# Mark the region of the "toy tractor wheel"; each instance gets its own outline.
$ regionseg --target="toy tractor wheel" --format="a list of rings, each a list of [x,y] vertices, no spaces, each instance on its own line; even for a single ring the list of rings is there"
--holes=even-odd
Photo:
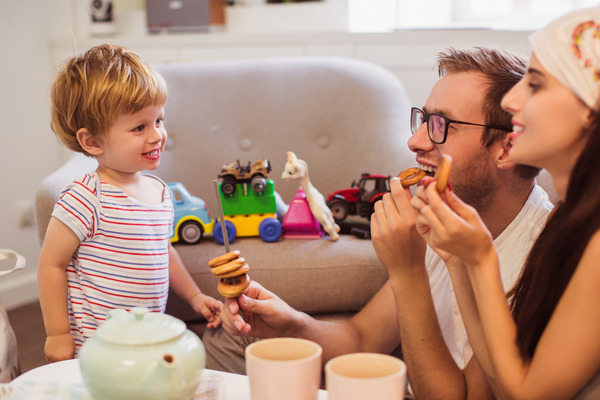
[[[215,240],[218,244],[224,244],[224,236],[222,230],[221,224],[219,221],[215,221],[214,229],[213,232],[213,236]],[[231,244],[233,242],[237,234],[236,226],[230,221],[226,220],[225,224],[228,240]]]
[[[340,221],[345,220],[349,213],[349,207],[346,201],[339,199],[331,201],[328,205],[331,211],[332,211],[333,217],[336,221]]]
[[[236,189],[236,181],[234,177],[229,176],[225,176],[222,180],[221,186],[221,190],[225,195],[229,196],[233,195]]]
[[[252,190],[257,193],[261,193],[265,191],[266,185],[266,179],[264,176],[260,175],[256,175],[251,178],[251,186]]]
[[[180,226],[179,231],[179,238],[183,243],[191,245],[199,243],[202,239],[204,232],[202,225],[195,221],[186,221]]]
[[[259,233],[262,239],[266,242],[274,242],[278,240],[281,236],[282,232],[282,226],[279,220],[275,218],[266,218],[260,223],[259,228]]]

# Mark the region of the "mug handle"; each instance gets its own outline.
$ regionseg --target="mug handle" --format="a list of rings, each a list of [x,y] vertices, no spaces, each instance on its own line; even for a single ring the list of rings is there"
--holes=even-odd
[[[16,258],[16,262],[13,268],[8,270],[0,271],[0,276],[8,274],[18,269],[21,269],[25,267],[26,261],[24,257],[10,249],[0,249],[0,260],[7,260],[10,258]]]

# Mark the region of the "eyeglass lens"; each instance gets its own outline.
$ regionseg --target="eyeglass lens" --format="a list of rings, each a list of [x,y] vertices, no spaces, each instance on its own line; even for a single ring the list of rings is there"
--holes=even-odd
[[[427,122],[428,133],[431,140],[435,143],[440,143],[444,141],[446,128],[446,120],[441,116],[433,114],[426,115],[423,111],[417,108],[412,108],[411,117],[411,131],[414,135],[423,123]]]

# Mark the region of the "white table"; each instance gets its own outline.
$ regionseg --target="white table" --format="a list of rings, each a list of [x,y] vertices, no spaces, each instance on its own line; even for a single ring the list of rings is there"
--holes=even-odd
[[[52,382],[55,385],[60,384],[63,388],[68,390],[69,385],[81,392],[88,392],[84,390],[78,360],[68,360],[42,366],[29,371],[23,374],[12,381],[8,386],[17,387],[24,385],[30,385],[34,383]],[[220,400],[250,400],[249,383],[247,376],[211,370],[205,370],[204,373],[208,376],[220,379]],[[327,391],[320,390],[318,396],[318,400],[328,400]],[[81,399],[91,399],[90,395],[85,393]]]

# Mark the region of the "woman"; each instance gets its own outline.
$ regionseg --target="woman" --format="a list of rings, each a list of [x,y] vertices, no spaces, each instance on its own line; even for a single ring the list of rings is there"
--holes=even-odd
[[[439,196],[429,178],[419,189],[411,204],[419,211],[417,228],[430,245],[446,260],[473,350],[497,397],[518,399],[585,398],[600,398],[600,275],[600,6],[567,14],[531,36],[532,55],[526,76],[503,98],[502,107],[513,115],[511,158],[514,162],[548,169],[561,200],[532,249],[522,275],[510,294],[508,306],[499,276],[498,259],[489,233],[474,210],[448,190]]]

